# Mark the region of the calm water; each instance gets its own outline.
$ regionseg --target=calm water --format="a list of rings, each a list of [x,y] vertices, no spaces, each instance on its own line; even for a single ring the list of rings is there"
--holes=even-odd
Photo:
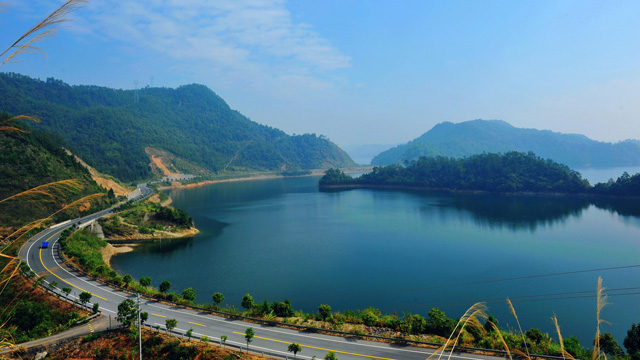
[[[117,256],[113,262],[115,270],[135,276],[151,276],[155,285],[168,278],[176,292],[190,286],[196,290],[198,301],[211,301],[211,294],[219,290],[227,297],[227,303],[238,306],[244,293],[251,293],[256,301],[290,299],[294,308],[315,311],[319,304],[330,304],[334,310],[376,307],[387,313],[407,311],[426,315],[430,308],[439,307],[452,317],[460,316],[473,302],[486,301],[502,327],[517,328],[504,299],[511,297],[524,328],[536,327],[555,335],[550,317],[557,314],[565,338],[574,333],[589,347],[595,331],[595,290],[598,276],[602,276],[612,304],[603,310],[602,317],[613,325],[602,325],[602,331],[612,332],[620,344],[632,322],[640,322],[640,267],[539,277],[533,276],[640,264],[640,207],[637,202],[625,201],[608,202],[558,197],[511,197],[363,190],[336,192],[318,192],[318,178],[292,178],[218,184],[170,193],[175,205],[189,211],[202,233],[192,239],[165,241],[140,247],[134,252]]]

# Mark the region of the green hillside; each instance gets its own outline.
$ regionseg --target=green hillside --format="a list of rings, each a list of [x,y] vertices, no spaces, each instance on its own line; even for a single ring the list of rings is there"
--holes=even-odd
[[[564,134],[543,130],[517,128],[504,121],[492,120],[474,120],[455,124],[448,122],[438,124],[426,133],[406,144],[395,147],[379,154],[371,160],[373,165],[389,165],[417,159],[422,156],[443,156],[456,158],[484,153],[505,153],[511,151],[527,152],[532,151],[543,158],[548,158],[571,167],[596,166],[620,166],[640,164],[640,144],[636,141],[625,141],[614,144],[595,141],[582,135],[572,134]]]
[[[31,221],[47,217],[63,207],[92,194],[104,194],[102,198],[89,200],[57,215],[55,219],[59,221],[71,215],[77,215],[81,211],[96,211],[89,207],[104,206],[110,201],[106,195],[106,191],[92,180],[87,170],[75,161],[72,156],[67,155],[61,147],[65,142],[58,137],[41,131],[33,131],[25,133],[0,131],[0,222],[2,226],[19,227]],[[0,122],[8,118],[6,114],[0,113]],[[35,188],[39,190],[24,194],[24,192]]]
[[[139,102],[134,102],[134,91],[119,90],[95,86],[71,86],[55,79],[41,81],[17,74],[5,73],[0,75],[0,110],[35,116],[42,120],[39,128],[63,136],[74,152],[99,171],[113,175],[125,181],[150,177],[149,159],[144,150],[147,146],[163,150],[215,172],[262,171],[291,171],[356,165],[345,152],[323,137],[312,134],[289,136],[280,130],[254,122],[231,108],[211,90],[201,85],[186,85],[176,89],[162,88],[144,88],[139,91]]]

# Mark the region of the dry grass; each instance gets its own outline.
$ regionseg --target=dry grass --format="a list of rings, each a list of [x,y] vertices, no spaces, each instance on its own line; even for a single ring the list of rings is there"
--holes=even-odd
[[[26,54],[39,52],[47,57],[47,53],[35,45],[38,43],[56,35],[58,27],[63,23],[70,21],[67,16],[74,11],[84,6],[89,0],[69,0],[51,13],[43,20],[32,27],[27,31],[10,46],[0,54],[0,59],[4,58],[0,65],[16,62],[16,57]],[[1,6],[6,8],[7,4],[2,2]]]
[[[38,123],[40,122],[39,119],[30,116],[24,115],[20,115],[5,120],[1,122],[0,123],[0,131],[11,132],[26,132],[26,130],[21,129],[14,126],[11,126],[10,123],[17,120],[26,120]]]
[[[605,288],[602,286],[602,278],[599,276],[597,286],[597,291],[596,316],[597,322],[596,333],[594,341],[594,346],[592,356],[592,360],[598,360],[602,358],[606,359],[606,355],[600,351],[600,323],[609,323],[600,317],[601,312],[604,307],[609,304],[607,301],[608,296],[604,292]]]
[[[470,307],[460,319],[446,342],[431,355],[427,360],[432,358],[438,354],[438,359],[441,359],[442,355],[447,348],[451,345],[451,348],[447,359],[450,359],[454,349],[456,347],[461,336],[466,327],[472,327],[482,332],[485,331],[479,319],[487,319],[486,310],[486,304],[481,302],[482,303],[477,303]],[[452,341],[455,335],[455,339]]]
[[[508,297],[506,300],[509,306],[511,312],[516,320],[523,342],[523,343],[527,343],[526,342],[525,336],[522,330],[521,323],[520,325],[519,319],[515,310],[512,303]],[[529,352],[527,348],[525,347],[526,354],[526,358],[530,358]]]
[[[68,191],[78,191],[83,189],[84,187],[78,179],[70,179],[66,180],[63,180],[41,185],[23,192],[11,196],[0,201],[0,203],[13,199],[45,201],[45,200],[50,201],[55,200],[56,197]]]

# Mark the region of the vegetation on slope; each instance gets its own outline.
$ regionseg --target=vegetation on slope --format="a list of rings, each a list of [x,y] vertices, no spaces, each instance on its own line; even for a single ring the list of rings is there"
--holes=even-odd
[[[137,233],[144,234],[153,234],[158,231],[162,233],[168,231],[173,232],[190,229],[193,225],[193,221],[186,211],[167,206],[162,206],[156,203],[150,202],[144,202],[131,205],[124,205],[127,209],[105,218],[101,218],[99,222],[106,238],[122,237],[131,239],[135,238]]]
[[[515,192],[558,193],[585,193],[590,187],[588,181],[581,178],[579,173],[551,160],[545,160],[530,153],[509,152],[505,154],[482,154],[459,159],[440,157],[435,158],[423,157],[413,161],[407,162],[405,166],[395,165],[374,168],[372,172],[353,179],[336,170],[330,169],[320,181],[321,186],[334,185],[404,186],[409,187],[471,191],[480,191],[506,193]]]
[[[374,157],[371,163],[377,165],[401,164],[425,156],[432,157],[441,156],[458,158],[487,152],[496,153],[505,153],[511,151],[527,152],[532,151],[540,156],[574,167],[591,166],[619,166],[640,164],[640,143],[630,140],[613,144],[594,141],[582,135],[557,133],[546,130],[516,128],[503,121],[474,120],[455,124],[448,122],[440,123],[427,132],[406,144],[385,151]]]
[[[64,137],[72,146],[72,151],[100,171],[125,180],[150,178],[149,159],[145,153],[145,146],[160,149],[185,160],[202,166],[213,172],[226,171],[289,171],[351,166],[355,165],[345,152],[322,136],[311,134],[289,136],[280,130],[255,123],[230,107],[212,91],[201,85],[186,85],[176,89],[160,88],[146,88],[139,91],[139,102],[135,104],[133,91],[118,90],[94,86],[70,86],[58,80],[49,79],[45,82],[16,74],[0,74],[0,108],[10,112],[30,114],[43,120],[39,127]]]
[[[91,178],[87,170],[71,156],[67,155],[60,146],[64,142],[56,136],[39,131],[31,132],[0,132],[0,193],[0,222],[5,226],[19,227],[34,220],[44,218],[71,204],[92,194],[100,194],[79,203],[56,215],[54,221],[60,221],[87,211],[94,212],[96,207],[104,207],[114,201],[113,195],[97,185]],[[0,114],[0,121],[9,117],[5,114]]]

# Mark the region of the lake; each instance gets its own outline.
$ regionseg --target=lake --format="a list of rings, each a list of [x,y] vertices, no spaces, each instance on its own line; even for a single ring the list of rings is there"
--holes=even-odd
[[[294,308],[315,312],[320,304],[329,304],[333,310],[360,309],[372,306],[386,313],[418,313],[426,316],[431,307],[438,307],[451,317],[458,317],[475,302],[485,301],[502,328],[518,328],[505,301],[508,296],[513,302],[524,330],[536,326],[556,338],[550,316],[557,315],[564,337],[576,334],[584,346],[590,346],[595,332],[595,293],[598,276],[602,276],[611,303],[600,315],[612,325],[601,324],[601,332],[611,332],[620,345],[632,323],[640,321],[640,209],[637,201],[535,196],[507,196],[373,190],[318,191],[318,176],[221,183],[197,188],[169,191],[174,206],[187,210],[202,233],[192,239],[166,240],[140,246],[133,252],[115,256],[113,266],[119,273],[151,277],[155,286],[165,279],[171,281],[174,292],[193,286],[199,302],[210,302],[212,293],[219,291],[225,295],[227,303],[238,307],[244,293],[250,293],[257,302],[290,299]]]

